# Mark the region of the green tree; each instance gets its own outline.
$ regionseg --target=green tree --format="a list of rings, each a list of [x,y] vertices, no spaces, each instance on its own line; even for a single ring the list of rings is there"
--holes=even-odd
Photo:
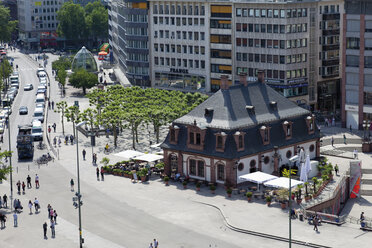
[[[2,82],[7,84],[8,83],[8,79],[11,74],[12,74],[13,70],[13,69],[8,60],[6,59],[2,59],[0,66],[0,77],[2,78]]]
[[[57,70],[56,78],[57,80],[62,86],[61,97],[64,94],[65,90],[65,86],[66,82],[67,74],[66,70],[63,68]]]
[[[83,89],[83,93],[85,96],[86,92],[86,89],[94,87],[98,82],[98,77],[94,73],[90,73],[83,69],[80,69],[72,74],[69,79],[70,84],[74,87],[77,88],[81,88]]]
[[[4,6],[0,4],[0,41],[10,41],[12,32],[16,29],[18,21],[10,21],[10,12],[9,8],[5,7]]]
[[[117,131],[118,129],[121,125],[123,121],[124,115],[122,108],[118,105],[110,104],[112,105],[107,106],[102,112],[101,116],[100,116],[102,124],[107,128],[111,130],[112,130],[114,138],[114,146],[117,147],[117,139],[118,135]]]
[[[87,28],[86,30],[85,16],[85,12],[83,7],[79,4],[75,4],[71,1],[64,3],[60,9],[57,13],[57,19],[59,22],[57,29],[58,36],[64,37],[69,40],[73,40],[76,44],[78,41],[86,38]]]
[[[97,125],[98,124],[97,119],[97,110],[91,108],[87,108],[82,112],[80,114],[80,118],[82,121],[86,121],[89,126],[90,126],[90,129],[92,132]]]
[[[64,56],[62,56],[58,58],[58,60],[53,61],[52,64],[52,69],[56,71],[63,68],[65,70],[71,69],[71,66],[72,62],[70,57]]]
[[[56,104],[56,108],[55,112],[60,113],[61,113],[61,121],[62,125],[63,135],[65,135],[64,126],[64,119],[67,107],[67,105],[66,101],[61,101],[57,103]]]
[[[6,151],[0,152],[0,165],[1,163],[0,170],[0,182],[7,179],[7,174],[9,174],[10,173],[12,169],[11,166],[5,166],[3,162],[3,158],[7,157],[11,157],[12,156],[12,152],[10,151],[4,150]]]
[[[99,38],[103,39],[107,39],[108,35],[108,11],[100,2],[96,1],[92,3],[88,3],[86,7],[85,6],[86,17],[86,21],[87,27],[89,31],[89,36],[94,38],[96,41],[98,37]]]

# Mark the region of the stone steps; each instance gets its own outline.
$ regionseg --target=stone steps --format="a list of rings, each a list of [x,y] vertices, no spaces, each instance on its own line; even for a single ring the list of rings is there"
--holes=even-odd
[[[362,184],[372,185],[372,174],[363,174],[362,177]]]
[[[362,168],[362,174],[372,174],[372,169],[368,169]]]

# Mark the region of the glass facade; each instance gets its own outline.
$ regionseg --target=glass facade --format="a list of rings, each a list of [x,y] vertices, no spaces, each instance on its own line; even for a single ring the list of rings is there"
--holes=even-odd
[[[97,65],[95,60],[93,56],[90,51],[89,51],[83,46],[80,50],[75,56],[72,63],[72,71],[74,71],[74,72],[80,69],[84,69],[88,71],[89,72],[97,72]]]
[[[192,90],[205,91],[205,78],[200,76],[193,76],[188,74],[176,73],[164,73],[156,72],[155,75],[155,84],[156,86],[173,88],[184,89]]]

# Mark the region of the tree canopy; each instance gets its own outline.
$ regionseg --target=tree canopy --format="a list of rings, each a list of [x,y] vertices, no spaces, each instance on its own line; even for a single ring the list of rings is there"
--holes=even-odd
[[[83,93],[86,94],[86,89],[88,89],[94,87],[98,82],[98,76],[93,73],[87,72],[86,70],[82,69],[80,69],[72,74],[69,79],[70,84],[74,87],[77,88],[81,88],[83,89]]]
[[[110,86],[107,91],[97,90],[93,90],[88,96],[91,105],[97,106],[98,114],[98,118],[101,123],[112,130],[114,137],[115,147],[117,138],[117,129],[122,128],[130,128],[132,135],[132,143],[134,149],[136,141],[138,144],[138,127],[142,125],[151,123],[154,128],[154,132],[156,136],[157,142],[159,142],[159,135],[161,127],[168,124],[177,118],[186,114],[202,102],[208,97],[199,93],[185,93],[178,91],[170,91],[151,88],[142,89],[138,87],[133,87],[125,88],[121,86]]]
[[[108,11],[98,0],[92,3],[88,3],[84,8],[79,4],[75,4],[71,1],[70,1],[63,4],[61,9],[57,13],[57,20],[59,20],[59,24],[57,29],[57,33],[61,36],[65,37],[70,40],[79,41],[87,38],[91,38],[97,41],[97,38],[106,39],[108,36]]]
[[[10,157],[12,156],[12,152],[10,151],[2,151],[4,152],[0,152],[0,182],[7,179],[7,174],[9,174],[10,173],[12,169],[11,166],[5,166],[3,162],[2,162],[4,157]]]
[[[83,39],[86,37],[86,31],[85,12],[83,7],[79,4],[75,4],[71,1],[64,3],[60,9],[57,13],[57,19],[59,22],[57,29],[58,35],[65,37],[70,40],[75,40],[75,41]]]
[[[18,21],[10,21],[10,9],[0,4],[0,41],[10,41],[12,32],[16,29]]]

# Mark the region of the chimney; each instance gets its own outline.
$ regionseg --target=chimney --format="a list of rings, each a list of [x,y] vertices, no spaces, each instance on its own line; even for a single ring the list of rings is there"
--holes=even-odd
[[[265,71],[263,70],[258,70],[257,74],[258,82],[263,83],[265,83]]]
[[[245,73],[241,73],[239,74],[239,78],[240,84],[241,84],[245,86],[246,86],[248,85],[247,80],[247,74]]]
[[[221,79],[220,77],[221,82],[220,89],[223,90],[227,90],[229,88],[228,81],[228,76],[226,75],[221,75]]]

